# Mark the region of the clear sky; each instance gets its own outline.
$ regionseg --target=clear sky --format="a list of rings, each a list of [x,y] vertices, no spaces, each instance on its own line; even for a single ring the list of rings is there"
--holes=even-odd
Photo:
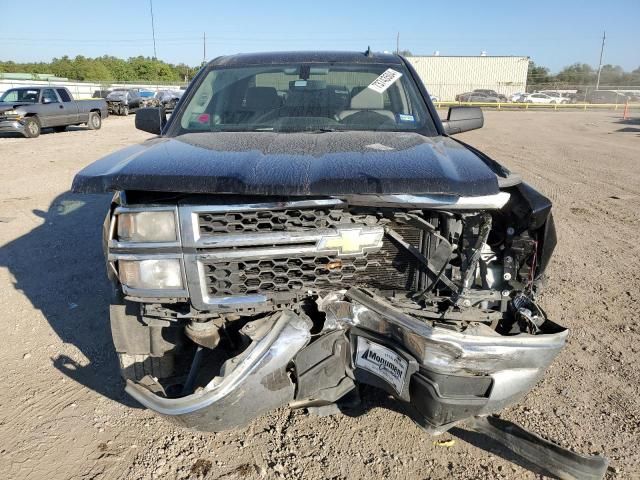
[[[604,63],[619,64],[628,71],[640,67],[640,0],[593,0],[555,1],[543,0],[523,2],[457,0],[423,1],[277,0],[217,0],[153,0],[157,50],[160,59],[174,63],[199,64],[203,57],[202,35],[206,32],[206,51],[208,60],[220,54],[256,51],[314,49],[365,50],[368,45],[375,51],[396,50],[396,33],[400,31],[400,47],[416,54],[477,55],[484,50],[490,55],[528,55],[538,64],[546,66],[554,72],[571,63],[582,62],[597,66],[603,29],[607,32]],[[45,61],[64,55],[98,56],[107,54],[125,58],[138,55],[153,56],[149,0],[32,0],[26,1],[0,0],[0,60],[29,61]]]

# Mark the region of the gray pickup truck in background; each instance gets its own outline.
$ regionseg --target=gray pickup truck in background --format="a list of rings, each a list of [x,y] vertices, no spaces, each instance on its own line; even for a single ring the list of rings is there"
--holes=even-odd
[[[108,116],[107,104],[104,99],[75,101],[68,89],[61,87],[22,87],[7,90],[0,98],[0,132],[17,132],[28,138],[34,138],[39,136],[43,128],[52,128],[60,132],[65,130],[67,126],[85,124],[91,130],[100,129],[103,118]]]

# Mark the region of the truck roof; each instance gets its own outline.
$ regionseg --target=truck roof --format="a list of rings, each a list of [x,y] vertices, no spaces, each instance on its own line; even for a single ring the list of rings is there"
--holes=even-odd
[[[64,89],[68,91],[70,90],[67,87],[58,85],[40,85],[36,86],[22,86],[12,87],[6,90],[39,90],[47,88],[60,89]]]
[[[236,66],[259,65],[290,63],[332,63],[393,64],[402,64],[402,59],[398,55],[386,53],[377,53],[371,52],[368,54],[364,52],[334,51],[288,51],[283,52],[271,52],[239,54],[218,57],[208,63],[209,66]]]

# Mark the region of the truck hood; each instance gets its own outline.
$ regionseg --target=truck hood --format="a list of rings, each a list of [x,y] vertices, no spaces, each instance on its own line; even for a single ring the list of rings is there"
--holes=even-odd
[[[2,113],[13,109],[22,106],[28,105],[32,105],[31,103],[27,102],[22,103],[18,102],[0,102],[0,113]]]
[[[156,138],[111,154],[91,164],[78,173],[73,182],[72,191],[80,193],[96,193],[120,190],[196,193],[299,196],[314,195],[388,194],[446,194],[462,196],[492,195],[499,192],[496,174],[482,158],[449,137],[426,137],[415,133],[379,132],[276,133],[270,132],[208,132],[187,134],[172,138]]]

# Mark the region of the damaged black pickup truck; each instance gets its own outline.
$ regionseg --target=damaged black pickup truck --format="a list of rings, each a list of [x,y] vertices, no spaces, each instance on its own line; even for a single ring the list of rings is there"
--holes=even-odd
[[[415,71],[401,56],[370,53],[300,52],[272,54],[248,54],[216,58],[198,73],[168,123],[161,109],[148,108],[137,111],[136,126],[159,136],[103,158],[78,173],[73,184],[74,192],[116,192],[103,231],[109,277],[113,283],[111,327],[128,393],[140,403],[189,427],[215,432],[243,425],[262,413],[281,406],[319,407],[333,404],[365,384],[375,385],[413,408],[424,427],[437,434],[466,419],[485,416],[518,400],[535,385],[566,342],[567,330],[554,323],[536,303],[536,291],[557,242],[550,201],[486,155],[448,135],[483,126],[482,112],[478,108],[451,107],[447,120],[441,121]]]

